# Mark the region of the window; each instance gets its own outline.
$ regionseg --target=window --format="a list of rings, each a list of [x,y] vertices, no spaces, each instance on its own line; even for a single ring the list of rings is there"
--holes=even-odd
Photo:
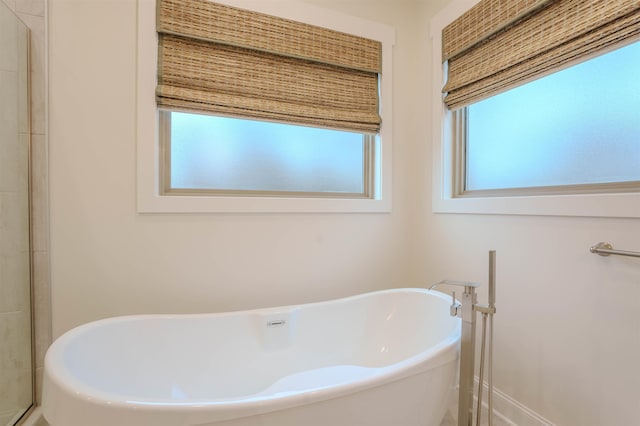
[[[311,50],[325,59],[302,60],[295,51],[289,59],[274,58],[271,41],[265,41],[253,31],[238,31],[230,37],[241,37],[241,47],[234,40],[221,42],[215,53],[199,50],[203,38],[198,34],[191,38],[179,35],[181,28],[156,31],[154,1],[138,2],[138,212],[389,212],[391,207],[391,139],[393,122],[391,99],[393,29],[384,25],[322,9],[300,2],[276,2],[221,0],[211,3],[207,1],[158,0],[159,7],[177,7],[180,12],[167,18],[182,20],[186,9],[198,3],[196,14],[211,6],[234,9],[222,25],[232,33],[238,25],[236,12],[249,14],[241,23],[264,18],[295,29],[294,36],[310,31],[306,26],[318,27],[322,37],[340,32],[338,39],[366,39],[379,46],[380,56],[350,55],[345,59],[341,48],[334,55],[325,43]],[[252,56],[260,63],[244,68],[250,76],[246,85],[233,76],[209,73],[197,78],[188,75],[199,70],[199,60],[219,63],[242,61]],[[200,22],[198,16],[188,18],[187,31],[210,31],[209,20],[224,15],[215,11]],[[254,74],[281,73],[275,87],[266,87]],[[341,107],[346,96],[351,96],[369,109]],[[249,93],[215,91],[216,86],[227,88],[231,85],[248,87]],[[292,91],[294,99],[274,96],[287,91],[289,85],[314,92]],[[315,79],[308,69],[320,66],[325,74]],[[282,31],[271,31],[264,25],[266,37],[281,37]],[[312,95],[326,95],[326,102],[308,102]],[[339,61],[360,61],[353,71]],[[184,82],[204,85],[195,87],[180,86]],[[156,69],[160,72],[160,80],[155,88]],[[321,81],[327,85],[309,84],[312,80]],[[369,71],[367,63],[373,64],[377,71]],[[298,62],[294,73],[289,62]],[[302,99],[306,105],[293,102]],[[242,10],[233,7],[238,3]]]
[[[640,6],[632,0],[584,2],[573,0],[469,0],[452,3],[432,19],[432,44],[434,56],[433,210],[437,212],[627,217],[640,217],[640,86],[633,71],[640,62],[638,41]]]
[[[372,178],[371,174],[375,145],[375,136],[351,132],[215,116],[174,112],[161,112],[161,127],[166,125],[167,129],[161,136],[163,143],[163,194],[242,194],[248,196],[287,196],[292,195],[326,197],[370,198],[372,194]]]
[[[527,193],[526,188],[535,188],[536,192],[554,193],[561,190],[574,191],[612,191],[637,190],[640,183],[640,81],[637,77],[637,68],[640,64],[640,42],[630,45],[479,102],[469,105],[466,112],[467,129],[466,138],[460,138],[465,181],[461,183],[460,194],[500,194]],[[488,191],[509,189],[518,187],[518,191]]]

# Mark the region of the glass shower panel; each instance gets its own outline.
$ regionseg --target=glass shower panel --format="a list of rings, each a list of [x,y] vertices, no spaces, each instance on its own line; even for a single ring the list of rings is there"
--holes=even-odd
[[[33,375],[31,325],[31,315],[29,193],[29,146],[30,142],[28,78],[29,74],[28,53],[28,29],[4,3],[0,0],[0,426],[13,425],[27,412],[33,402]]]

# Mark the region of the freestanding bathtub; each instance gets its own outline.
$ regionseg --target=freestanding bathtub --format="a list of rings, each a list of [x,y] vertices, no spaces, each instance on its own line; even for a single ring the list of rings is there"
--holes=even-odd
[[[427,426],[440,425],[456,375],[460,326],[459,319],[449,316],[450,299],[440,293],[422,289],[396,289],[376,292],[325,302],[294,306],[217,314],[177,315],[147,315],[119,317],[89,323],[69,331],[54,342],[46,355],[43,391],[43,414],[52,426]]]

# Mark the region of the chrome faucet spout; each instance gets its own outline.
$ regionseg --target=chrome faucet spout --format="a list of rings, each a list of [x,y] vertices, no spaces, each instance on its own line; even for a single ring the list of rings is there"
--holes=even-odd
[[[443,280],[442,280],[432,284],[429,288],[429,290],[432,290],[437,287],[441,285],[450,285],[464,287],[466,292],[470,292],[471,291],[467,291],[467,288],[471,289],[479,287],[480,283],[459,281],[445,279]]]

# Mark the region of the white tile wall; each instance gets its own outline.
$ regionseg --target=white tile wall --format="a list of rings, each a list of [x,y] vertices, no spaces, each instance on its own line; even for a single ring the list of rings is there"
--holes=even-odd
[[[27,252],[23,252],[5,255],[0,255],[0,293],[0,313],[15,312],[28,305],[29,301],[29,286],[24,284],[28,282],[29,258]]]
[[[24,15],[24,14],[42,17],[44,17],[45,11],[45,5],[44,1],[40,0],[15,0],[16,6],[16,10],[20,15]]]
[[[0,347],[0,413],[5,417],[15,412],[18,407],[29,407],[32,398],[31,389],[31,362],[30,335],[29,331],[30,325],[29,312],[25,311],[16,311],[18,312],[0,313],[0,335],[3,343]]]
[[[32,402],[31,317],[30,308],[29,219],[28,185],[29,125],[27,107],[27,79],[30,72],[27,66],[26,50],[26,29],[3,7],[0,17],[0,37],[3,55],[0,55],[0,91],[3,100],[0,104],[0,139],[2,146],[0,153],[0,383],[0,417],[4,419],[2,425],[8,424]]]
[[[17,71],[17,52],[18,26],[16,22],[12,20],[10,15],[1,14],[0,17],[0,38],[5,41],[3,45],[3,55],[0,56],[0,70]]]

